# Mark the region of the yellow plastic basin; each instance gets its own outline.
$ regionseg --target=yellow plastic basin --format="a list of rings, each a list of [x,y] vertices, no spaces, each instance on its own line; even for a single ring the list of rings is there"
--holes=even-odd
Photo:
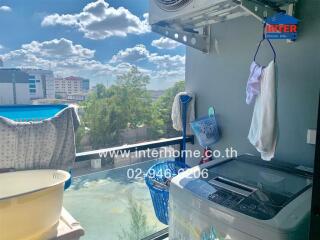
[[[0,240],[44,240],[52,230],[58,222],[62,208],[64,184],[70,177],[70,173],[59,170],[31,170],[29,171],[24,171],[5,173],[0,174]]]

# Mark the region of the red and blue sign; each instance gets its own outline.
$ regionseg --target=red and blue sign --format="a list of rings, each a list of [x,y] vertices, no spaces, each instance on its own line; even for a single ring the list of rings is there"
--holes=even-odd
[[[291,40],[293,41],[297,39],[297,28],[299,20],[295,18],[284,13],[279,13],[275,15],[266,19],[265,34],[265,38],[270,39],[286,39]]]

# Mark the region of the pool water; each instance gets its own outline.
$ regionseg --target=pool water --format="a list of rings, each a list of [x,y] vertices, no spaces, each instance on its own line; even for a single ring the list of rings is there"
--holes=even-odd
[[[16,121],[26,121],[39,120],[43,120],[55,116],[58,112],[67,107],[67,105],[60,104],[62,105],[21,105],[15,106],[17,105],[0,106],[0,116],[2,116],[10,119]]]
[[[156,163],[156,160],[150,161],[129,166],[86,175],[74,178],[71,187],[64,193],[64,206],[71,214],[74,218],[78,220],[85,231],[85,236],[80,239],[89,240],[131,240],[140,239],[160,230],[166,227],[158,221],[154,213],[153,207],[148,188],[145,183],[143,177],[136,179],[129,179],[127,175],[128,169],[135,169],[137,173],[141,170],[145,173],[152,165]]]

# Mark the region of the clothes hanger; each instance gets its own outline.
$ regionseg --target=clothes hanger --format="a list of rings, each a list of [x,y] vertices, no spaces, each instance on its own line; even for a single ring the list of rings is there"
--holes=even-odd
[[[262,38],[259,43],[256,51],[254,57],[254,62],[256,62],[256,58],[259,51],[261,45],[263,41],[267,40],[267,41],[269,44],[272,50],[274,58],[274,63],[276,60],[276,53],[274,48],[271,42],[268,38],[265,37],[265,33],[266,21],[264,21],[263,28],[263,34]]]

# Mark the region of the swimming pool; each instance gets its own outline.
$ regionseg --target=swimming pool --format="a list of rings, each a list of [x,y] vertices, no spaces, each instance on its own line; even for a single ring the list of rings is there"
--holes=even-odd
[[[55,116],[58,112],[67,107],[67,105],[61,104],[57,105],[12,105],[0,106],[0,116],[2,116],[10,119],[16,121],[25,121],[42,120]]]
[[[137,235],[141,238],[167,227],[158,221],[154,213],[153,207],[148,188],[142,178],[136,179],[128,179],[128,169],[140,169],[145,173],[157,160],[150,161],[115,169],[103,171],[74,178],[71,187],[64,193],[64,207],[78,220],[85,231],[85,236],[80,239],[89,240],[134,240]]]

